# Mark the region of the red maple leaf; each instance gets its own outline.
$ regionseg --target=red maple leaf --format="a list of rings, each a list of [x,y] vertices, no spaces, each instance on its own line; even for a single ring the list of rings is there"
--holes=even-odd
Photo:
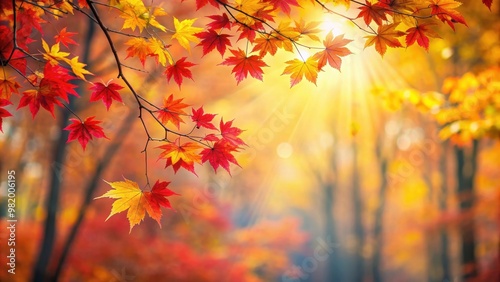
[[[293,6],[300,7],[296,0],[270,0],[269,2],[272,4],[275,10],[280,10],[284,12],[285,14],[289,16],[291,11],[291,7],[289,6]]]
[[[361,10],[357,17],[358,18],[363,17],[365,24],[369,25],[373,19],[377,25],[382,25],[382,21],[387,20],[385,13],[387,10],[381,5],[377,3],[373,5],[368,1],[366,1],[365,4],[358,8],[359,9]]]
[[[482,0],[482,3],[487,6],[490,10],[491,12],[491,7],[493,0]]]
[[[180,126],[180,122],[184,123],[180,115],[188,115],[183,109],[189,105],[182,103],[183,98],[174,100],[172,93],[168,98],[164,98],[163,108],[158,111],[158,117],[165,126],[169,122],[173,123],[179,130]]]
[[[218,2],[215,0],[196,0],[196,10],[198,10],[208,4],[210,4],[215,7],[218,8],[219,6]],[[227,1],[225,0],[224,1],[220,1],[225,3]]]
[[[62,103],[58,100],[56,96],[43,94],[42,92],[35,90],[28,90],[23,92],[23,96],[20,101],[17,109],[19,109],[29,105],[29,108],[33,118],[35,117],[39,110],[41,106],[52,114],[54,118],[54,105],[62,106]]]
[[[6,26],[0,24],[0,60],[5,61],[10,57],[9,65],[18,70],[23,74],[26,74],[26,59],[24,53],[18,50],[14,50],[14,51],[11,57],[13,46],[13,34],[11,30]],[[28,46],[23,45],[21,40],[17,37],[16,39],[18,43],[19,47],[26,49]]]
[[[220,34],[214,30],[210,29],[210,30],[204,32],[198,33],[195,36],[201,39],[201,42],[197,46],[203,46],[203,56],[210,52],[216,48],[223,57],[226,50],[226,46],[231,46],[230,40],[228,39],[232,35],[224,34]]]
[[[188,78],[192,80],[192,73],[188,68],[193,66],[196,64],[186,61],[186,57],[182,57],[182,58],[178,60],[175,64],[171,65],[166,68],[165,74],[169,82],[172,77],[173,77],[175,82],[178,84],[180,90],[180,88],[184,77]]]
[[[65,46],[68,47],[68,44],[79,45],[70,37],[72,37],[78,33],[74,32],[68,32],[66,27],[62,29],[61,30],[56,36],[55,34],[54,38],[55,38],[57,43],[61,43]]]
[[[69,119],[73,123],[63,129],[70,131],[67,142],[68,143],[76,139],[78,140],[84,151],[88,142],[88,141],[93,139],[93,137],[100,138],[104,138],[109,139],[105,135],[102,127],[98,125],[101,121],[94,120],[95,116],[91,116],[93,117],[89,117],[84,121],[77,119]]]
[[[24,53],[18,50],[14,50],[14,52],[9,62],[9,65],[14,68],[18,70],[23,74],[26,74],[27,61]]]
[[[246,39],[251,42],[255,42],[254,41],[256,37],[256,30],[260,30],[256,27],[252,27],[244,26],[240,25],[240,26],[238,29],[238,33],[240,34],[237,40],[238,41],[242,39]]]
[[[427,27],[432,25],[434,24],[421,24],[414,27],[410,28],[406,31],[407,34],[405,39],[407,46],[411,46],[412,45],[417,41],[418,45],[428,50],[429,44],[429,37],[440,37],[431,29]]]
[[[23,30],[23,32],[28,32],[29,29],[30,34],[33,27],[34,28],[43,35],[43,29],[42,31],[41,23],[45,23],[46,21],[42,18],[41,17],[42,14],[37,10],[35,9],[38,7],[32,6],[28,6],[20,10],[19,8],[19,10],[17,14],[17,20],[20,27],[20,30]]]
[[[2,124],[3,122],[3,118],[5,117],[9,117],[13,115],[8,112],[8,111],[2,108],[1,107],[2,107],[13,104],[8,100],[4,99],[0,99],[0,127],[0,131],[3,132]]]
[[[28,90],[24,92],[19,104],[18,109],[29,105],[30,110],[34,119],[41,106],[51,113],[54,118],[54,105],[63,106],[59,98],[69,102],[68,94],[78,96],[77,92],[74,90],[77,86],[68,82],[76,78],[68,74],[68,70],[58,65],[53,66],[49,63],[46,63],[44,70],[43,77],[40,81],[37,89]]]
[[[221,139],[214,134],[212,132],[211,134],[207,134],[203,139],[203,140],[208,141],[215,142],[220,140]]]
[[[236,159],[232,154],[232,152],[236,152],[237,148],[233,146],[229,143],[224,140],[216,141],[212,148],[208,148],[204,149],[201,153],[202,159],[202,163],[208,161],[213,168],[216,173],[219,166],[220,166],[226,170],[230,175],[230,162],[239,166]]]
[[[461,3],[453,0],[430,0],[431,4],[429,6],[431,9],[431,15],[434,15],[443,22],[445,22],[455,31],[454,23],[459,23],[463,24],[467,27],[467,24],[464,18],[457,10],[453,10],[461,5]]]
[[[112,100],[115,100],[119,102],[123,102],[122,101],[121,97],[117,90],[120,90],[124,88],[118,84],[114,83],[109,83],[105,84],[98,82],[91,87],[90,88],[91,90],[95,90],[91,93],[90,101],[93,102],[102,99],[108,111],[112,103]]]
[[[351,54],[351,51],[344,46],[353,40],[345,39],[342,34],[334,38],[330,31],[323,42],[326,50],[316,53],[313,58],[320,60],[318,62],[318,68],[321,69],[328,63],[332,67],[337,69],[340,71],[342,61],[340,57],[345,56]]]
[[[180,194],[174,192],[167,188],[170,182],[162,181],[157,180],[150,191],[144,192],[144,195],[148,204],[146,205],[146,209],[148,213],[152,218],[156,220],[161,227],[160,221],[162,214],[161,210],[161,206],[172,209],[170,202],[167,197]]]
[[[207,17],[213,20],[213,21],[207,24],[207,27],[210,29],[216,30],[224,28],[230,29],[231,27],[231,23],[226,13],[221,14],[223,15],[212,15]]]
[[[53,66],[48,61],[44,68],[43,77],[40,82],[39,86],[39,90],[42,94],[47,95],[51,95],[56,96],[61,98],[69,103],[68,94],[79,97],[78,96],[77,92],[74,90],[77,86],[68,82],[77,78],[69,74],[68,69],[62,67],[58,65]]]
[[[260,56],[254,55],[248,56],[243,50],[239,49],[237,50],[230,50],[234,56],[225,59],[222,65],[234,65],[232,72],[234,74],[238,84],[245,78],[246,78],[249,72],[252,77],[263,81],[263,72],[262,67],[266,67],[267,65]]]
[[[192,109],[192,121],[196,123],[196,127],[199,128],[204,127],[210,129],[217,130],[217,129],[212,123],[213,118],[217,115],[213,114],[205,114],[202,106],[198,110]]]
[[[224,124],[223,119],[221,119],[220,124],[220,130],[223,140],[227,141],[230,144],[235,147],[239,147],[241,145],[246,145],[243,140],[241,140],[238,136],[244,131],[240,129],[232,126],[233,120],[229,121],[225,123]]]

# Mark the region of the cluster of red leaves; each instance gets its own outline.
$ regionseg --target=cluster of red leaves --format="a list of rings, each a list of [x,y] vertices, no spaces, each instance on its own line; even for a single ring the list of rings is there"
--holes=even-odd
[[[131,37],[125,43],[127,47],[125,59],[132,57],[138,59],[144,68],[147,58],[154,59],[157,67],[162,67],[167,80],[173,80],[180,88],[185,78],[193,79],[190,68],[196,65],[184,57],[174,59],[169,49],[175,42],[189,52],[191,43],[199,44],[204,56],[216,50],[223,57],[221,65],[231,66],[238,84],[249,76],[262,80],[269,56],[273,56],[280,50],[298,54],[295,58],[285,62],[283,73],[289,75],[291,87],[305,79],[315,84],[319,72],[328,66],[340,70],[343,57],[352,53],[346,46],[352,41],[341,35],[335,36],[330,32],[321,40],[319,36],[323,31],[319,28],[320,22],[290,21],[301,2],[294,0],[195,0],[197,10],[209,5],[219,12],[206,16],[210,19],[205,28],[193,26],[196,19],[180,20],[173,16],[173,27],[167,28],[156,19],[169,14],[159,6],[146,6],[142,0],[136,1],[110,1],[105,6],[115,7],[109,13],[118,13],[119,18],[124,20],[122,30],[130,30]],[[99,120],[94,117],[81,118],[70,109],[70,95],[78,97],[76,81],[90,83],[90,101],[102,101],[108,110],[114,101],[123,102],[119,92],[123,87],[117,83],[88,82],[85,75],[93,75],[77,57],[69,58],[77,41],[72,38],[78,34],[63,27],[53,39],[54,44],[50,47],[44,34],[44,24],[51,24],[47,17],[64,17],[78,10],[88,17],[92,14],[100,20],[96,4],[91,1],[43,0],[35,2],[15,1],[0,1],[0,15],[5,16],[0,24],[0,60],[4,68],[3,77],[0,81],[0,131],[4,119],[12,114],[3,108],[11,104],[12,93],[19,93],[20,85],[17,78],[4,70],[9,67],[32,86],[23,92],[17,109],[28,107],[34,119],[42,107],[54,116],[54,106],[66,107],[75,116],[64,129],[69,131],[68,142],[77,140],[83,148],[94,138],[107,138]],[[160,158],[166,160],[166,167],[172,166],[176,173],[181,167],[195,174],[194,164],[207,162],[216,170],[221,167],[230,173],[230,163],[238,165],[234,156],[245,144],[239,137],[243,130],[233,126],[232,121],[224,122],[221,117],[218,127],[213,124],[214,114],[205,113],[202,107],[186,111],[187,105],[170,95],[164,99],[162,107],[147,108],[120,70],[119,76],[137,99],[140,110],[150,112],[165,129],[165,139],[152,138],[146,130],[149,140],[162,141]],[[367,33],[365,47],[373,45],[382,56],[390,48],[410,46],[416,43],[425,49],[429,48],[429,38],[440,36],[434,31],[435,21],[442,21],[454,29],[457,23],[466,25],[465,19],[455,10],[462,4],[453,0],[425,0],[421,1],[377,0],[362,2],[352,1],[360,11],[354,21],[364,21]],[[110,35],[112,29],[97,21],[110,44],[119,67],[121,62]],[[327,5],[350,5],[351,1],[318,1],[318,7],[329,13],[333,12]],[[190,133],[181,133],[180,128],[189,118],[193,125]],[[299,51],[303,48],[317,51],[308,58]],[[195,130],[204,130],[204,137],[197,137],[191,133]],[[238,47],[240,41],[246,42],[245,51]],[[40,43],[43,49],[31,46],[34,41]],[[167,139],[167,133],[179,137],[174,140]],[[491,7],[492,0],[483,0],[486,6]],[[164,37],[165,33],[172,33],[170,38]],[[63,52],[60,48],[65,48],[70,52]],[[34,39],[35,33],[41,40]],[[144,203],[140,207],[147,209]]]
[[[176,173],[181,167],[195,174],[194,163],[204,163],[208,161],[215,171],[220,167],[224,168],[230,174],[230,163],[237,165],[239,164],[233,155],[234,152],[238,152],[245,144],[239,137],[243,130],[232,126],[232,121],[225,122],[221,118],[218,129],[212,122],[216,114],[205,113],[203,107],[197,109],[191,108],[192,114],[188,114],[183,110],[190,106],[182,102],[183,99],[174,99],[173,95],[164,99],[163,107],[157,113],[158,119],[165,125],[171,123],[180,129],[180,123],[185,123],[184,117],[189,116],[193,125],[191,132],[197,129],[204,129],[209,132],[203,137],[199,138],[194,138],[188,135],[181,135],[175,140],[171,142],[166,140],[167,144],[159,146],[162,151],[158,158],[166,160],[166,167],[172,166]],[[187,139],[191,141],[184,142],[180,139]]]
[[[373,21],[378,25],[377,34],[367,36],[365,47],[375,45],[376,50],[382,55],[384,55],[388,47],[395,48],[404,46],[399,40],[399,37],[405,36],[406,48],[416,43],[427,51],[429,47],[429,38],[439,38],[439,35],[432,28],[437,24],[431,20],[435,18],[447,23],[454,31],[456,23],[467,25],[462,15],[455,9],[462,4],[453,0],[428,0],[418,4],[409,2],[406,6],[402,1],[388,0],[382,0],[373,4],[367,0],[360,8],[358,18],[362,18],[367,26]],[[396,30],[401,22],[412,16],[416,18],[413,21],[415,25],[404,30]],[[385,23],[389,18],[393,18],[392,23]],[[427,11],[430,7],[430,14],[425,14]],[[395,20],[398,17],[399,21]]]
[[[306,23],[302,20],[298,21],[293,25],[285,21],[277,22],[279,12],[289,16],[293,7],[299,7],[297,0],[263,0],[233,1],[196,0],[196,7],[199,9],[209,4],[222,12],[208,16],[210,20],[204,31],[195,34],[205,55],[216,50],[223,57],[228,49],[231,55],[223,60],[222,65],[233,66],[232,71],[238,83],[250,76],[259,80],[263,80],[263,68],[268,66],[264,59],[267,54],[274,56],[279,49],[291,52],[296,52],[303,58],[286,61],[287,66],[282,74],[289,74],[291,86],[297,85],[303,77],[315,84],[319,72],[326,65],[340,70],[342,57],[351,54],[346,46],[351,40],[345,39],[343,35],[334,37],[330,32],[323,42],[322,50],[307,58],[302,57],[297,43],[304,38],[320,41],[318,34],[322,31],[318,28],[319,22],[312,22]],[[436,24],[431,19],[437,19],[449,24],[451,28],[455,29],[454,23],[467,24],[461,14],[455,10],[461,3],[451,0],[402,1],[390,0],[370,1],[366,0],[365,3],[356,2],[360,11],[357,17],[363,20],[368,30],[373,30],[366,38],[365,47],[373,45],[380,54],[384,55],[387,48],[408,47],[416,43],[427,50],[429,46],[429,38],[435,38],[440,37],[433,29]],[[251,52],[232,47],[234,43],[243,39],[252,47]],[[404,20],[407,25],[413,22],[414,26],[406,27],[405,31],[397,29]],[[326,4],[330,1],[320,2],[323,8],[330,11]],[[349,7],[351,2],[344,0],[343,4]],[[491,1],[487,0],[486,6],[490,7]],[[399,40],[404,36],[405,41]]]
[[[76,86],[70,82],[76,78],[70,74],[67,69],[57,65],[53,65],[47,62],[44,67],[42,75],[31,75],[31,83],[37,86],[36,88],[24,91],[18,107],[18,109],[29,105],[30,111],[34,119],[41,106],[48,111],[54,116],[54,105],[63,106],[62,101],[69,102],[68,94],[78,96],[77,92],[75,90]]]
[[[196,175],[194,165],[208,162],[216,172],[220,166],[230,174],[230,163],[239,165],[233,154],[245,145],[244,141],[239,137],[243,130],[233,126],[232,121],[225,122],[221,119],[218,128],[213,123],[216,114],[205,113],[203,107],[191,108],[191,115],[185,110],[190,106],[184,103],[182,99],[175,99],[172,94],[163,99],[163,106],[154,112],[156,120],[164,126],[166,134],[173,133],[179,137],[172,141],[166,138],[157,141],[166,143],[157,147],[162,150],[157,158],[166,160],[166,167],[172,167],[175,173],[182,168]],[[142,191],[136,182],[125,179],[125,181],[112,182],[108,183],[113,188],[100,197],[117,199],[113,204],[111,212],[108,218],[117,213],[127,210],[127,217],[130,223],[130,231],[135,225],[140,223],[147,213],[160,224],[161,212],[160,206],[171,208],[167,197],[177,194],[165,188],[169,183],[157,181],[149,192]],[[83,144],[93,137],[105,137],[104,133],[97,128],[92,128],[96,123],[91,118],[83,122],[73,119],[74,123],[65,129],[71,130],[70,139],[77,139]],[[186,134],[177,133],[166,127],[171,124],[180,130],[182,124],[186,124],[188,117],[192,125],[190,132]],[[192,133],[196,130],[206,131],[204,137],[195,137]],[[104,87],[99,85],[98,90]]]

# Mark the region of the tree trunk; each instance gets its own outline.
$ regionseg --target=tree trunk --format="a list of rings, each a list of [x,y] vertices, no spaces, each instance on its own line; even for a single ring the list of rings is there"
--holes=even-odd
[[[354,231],[356,242],[354,253],[354,282],[362,282],[364,279],[364,259],[363,255],[364,239],[364,231],[362,217],[363,210],[363,206],[361,196],[360,185],[359,181],[358,156],[358,152],[357,143],[353,140],[353,160],[352,183],[352,197],[354,220]]]
[[[51,167],[49,192],[46,201],[46,209],[47,215],[45,221],[43,235],[38,256],[34,265],[32,281],[37,282],[50,281],[47,269],[51,259],[55,240],[56,240],[56,222],[57,212],[59,205],[59,198],[62,181],[60,170],[57,168],[64,163],[66,152],[66,141],[68,137],[68,131],[61,130],[66,126],[70,113],[68,110],[60,111],[59,126],[61,133],[57,142],[53,150],[53,162]],[[90,24],[88,26],[86,41],[87,46],[83,48],[84,52],[82,62],[87,63],[89,59],[90,51],[90,46],[95,30],[94,26],[89,19]],[[75,97],[70,96],[68,108],[75,108]]]
[[[474,178],[475,176],[477,163],[476,163],[478,147],[478,141],[474,140],[470,154],[465,154],[467,153],[464,148],[455,147],[455,152],[457,163],[456,174],[457,172],[457,181],[458,187],[457,191],[459,199],[459,206],[463,218],[460,223],[459,229],[462,249],[461,252],[461,269],[462,277],[465,281],[478,275],[477,268],[477,263],[475,253],[475,226],[473,209],[474,201]]]
[[[383,217],[385,210],[385,206],[387,186],[387,170],[388,160],[384,158],[380,160],[381,170],[381,177],[382,177],[378,196],[379,200],[379,204],[375,212],[374,227],[374,246],[372,262],[372,276],[373,282],[379,282],[383,281],[381,271],[381,264],[383,240],[382,234],[383,226]]]
[[[78,214],[76,221],[72,227],[70,232],[63,246],[61,255],[58,261],[57,261],[55,270],[51,275],[50,281],[56,281],[60,278],[61,272],[68,256],[74,241],[84,219],[87,210],[93,198],[93,195],[103,172],[110,162],[117,151],[123,143],[122,142],[130,131],[131,123],[137,118],[137,114],[131,110],[123,122],[118,132],[113,139],[114,143],[109,146],[94,172],[92,177],[85,190],[86,192],[84,200]]]
[[[439,208],[442,214],[447,211],[447,202],[448,194],[447,187],[449,187],[448,183],[447,172],[448,168],[447,164],[448,148],[448,142],[444,142],[442,146],[442,155],[440,161],[440,168],[442,180],[441,187],[438,200],[439,202]],[[440,255],[441,279],[443,281],[451,281],[450,265],[449,252],[449,242],[448,231],[446,227],[440,228],[440,252],[439,250]]]

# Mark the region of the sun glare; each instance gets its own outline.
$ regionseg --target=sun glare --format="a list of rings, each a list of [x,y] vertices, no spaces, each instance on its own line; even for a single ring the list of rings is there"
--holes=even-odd
[[[328,17],[327,19],[326,17],[320,26],[320,29],[324,31],[325,33],[332,32],[333,35],[336,36],[343,34],[346,32],[346,28],[345,21],[333,21]]]

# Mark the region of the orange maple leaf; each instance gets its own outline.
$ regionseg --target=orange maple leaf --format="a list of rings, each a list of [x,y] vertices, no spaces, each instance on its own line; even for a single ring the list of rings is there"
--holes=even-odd
[[[226,60],[220,64],[225,65],[234,65],[232,72],[234,74],[238,84],[244,79],[248,77],[248,72],[253,77],[260,80],[263,80],[263,72],[262,67],[266,67],[267,65],[260,56],[254,55],[248,56],[245,51],[240,49],[236,50],[229,50],[234,56],[229,57],[225,59]]]
[[[4,99],[9,100],[13,92],[14,93],[19,93],[18,90],[20,87],[19,83],[14,79],[16,78],[12,76],[2,79],[0,79],[0,99]]]
[[[334,38],[331,31],[327,35],[323,43],[325,47],[325,50],[320,52],[316,53],[313,57],[318,60],[318,68],[320,69],[328,63],[332,67],[337,69],[340,71],[342,61],[340,57],[345,56],[351,54],[351,51],[344,46],[353,40],[345,39],[342,34]]]
[[[64,28],[60,30],[60,32],[56,35],[53,37],[56,39],[56,43],[61,43],[65,46],[68,47],[68,44],[78,45],[78,43],[73,40],[72,37],[78,33],[74,32],[68,32],[66,27],[64,27]]]
[[[159,159],[167,159],[167,167],[171,165],[173,166],[175,173],[181,166],[187,170],[195,174],[194,167],[194,163],[201,163],[201,157],[198,151],[199,149],[203,148],[200,144],[192,142],[187,142],[181,145],[179,137],[173,142],[160,146],[156,147],[164,150],[159,156]]]
[[[387,50],[387,46],[395,48],[398,47],[402,47],[402,45],[397,38],[398,37],[405,35],[405,33],[401,31],[395,30],[399,23],[394,23],[392,24],[384,25],[380,25],[378,28],[377,34],[375,35],[366,36],[367,40],[364,47],[368,47],[375,44],[375,48],[380,55],[383,56]]]
[[[125,45],[128,45],[126,58],[131,57],[138,57],[141,62],[144,68],[146,57],[152,55],[153,51],[151,47],[150,42],[146,41],[146,39],[137,37],[134,37],[126,42]]]
[[[467,27],[467,24],[464,18],[457,10],[453,10],[463,4],[453,0],[430,0],[431,15],[434,15],[443,22],[446,22],[455,31],[454,23],[459,23],[463,24]]]
[[[273,56],[277,53],[278,48],[282,46],[282,40],[277,37],[272,35],[267,34],[265,35],[260,35],[260,37],[256,39],[255,38],[254,44],[255,44],[252,50],[252,52],[257,51],[259,51],[259,57],[263,57],[268,53]]]
[[[189,106],[181,102],[184,99],[174,99],[173,94],[171,94],[168,98],[164,98],[163,108],[158,111],[158,117],[162,123],[166,125],[169,122],[173,123],[179,130],[180,126],[180,122],[184,123],[180,115],[188,115],[183,109]]]

